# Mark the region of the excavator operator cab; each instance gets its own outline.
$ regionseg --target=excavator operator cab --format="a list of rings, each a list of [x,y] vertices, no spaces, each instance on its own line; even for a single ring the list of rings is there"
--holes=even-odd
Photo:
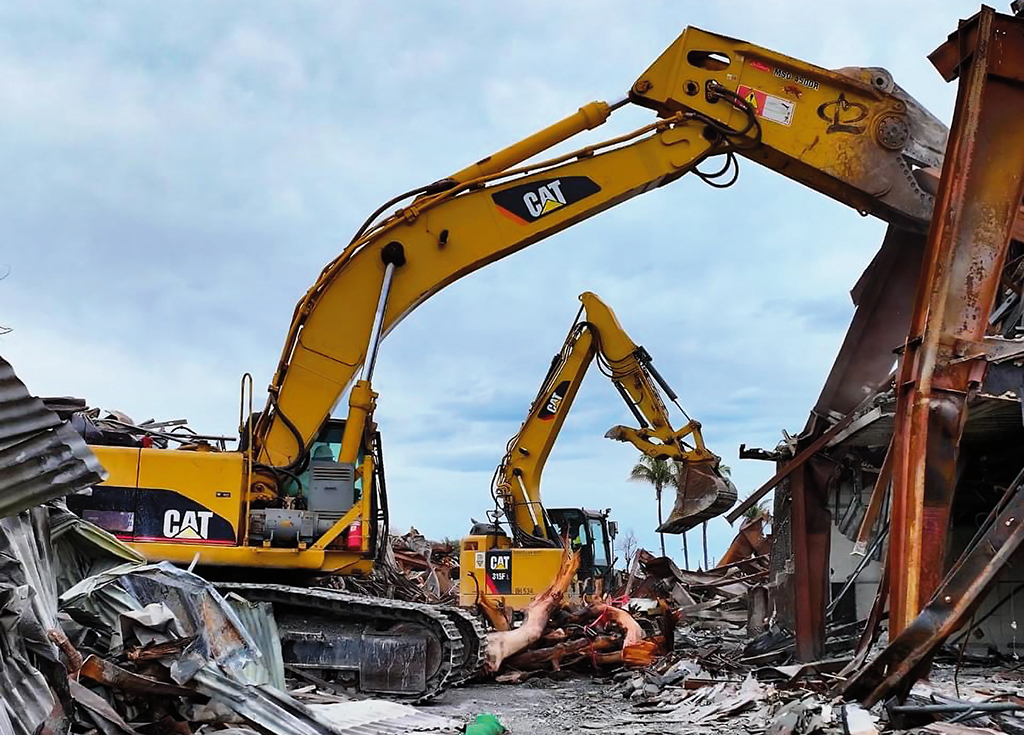
[[[310,446],[307,463],[304,469],[283,483],[284,495],[291,497],[298,497],[308,501],[312,492],[316,492],[319,480],[324,474],[323,470],[338,466],[345,420],[329,418]],[[359,497],[361,481],[359,477],[353,477],[351,492],[353,501]],[[365,446],[360,451],[357,465],[365,455]]]
[[[314,543],[357,506],[362,506],[360,515],[367,515],[367,529],[376,540],[377,521],[386,507],[386,497],[380,478],[383,473],[379,435],[374,435],[371,447],[361,446],[355,463],[338,462],[346,421],[329,417],[311,444],[305,467],[283,484],[284,495],[293,500],[285,507],[252,510],[249,527],[250,543],[289,547]],[[361,537],[363,530],[358,518],[353,518],[352,525],[340,534],[334,545],[351,550],[365,550]],[[369,503],[363,504],[367,484],[357,470],[363,463],[368,453],[373,457],[377,482],[370,483]]]
[[[617,523],[608,519],[608,511],[598,511],[575,508],[557,508],[547,510],[549,519],[557,532],[559,539],[568,539],[571,549],[580,553],[580,566],[577,575],[580,580],[596,580],[606,577],[613,565],[612,550],[613,539],[617,532]]]

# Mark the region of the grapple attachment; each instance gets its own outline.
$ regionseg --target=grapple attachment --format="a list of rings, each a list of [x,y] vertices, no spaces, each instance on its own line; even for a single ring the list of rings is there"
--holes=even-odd
[[[676,478],[676,498],[674,506],[669,518],[656,530],[661,533],[680,534],[696,526],[729,510],[737,500],[737,492],[735,486],[718,469],[719,462],[716,458],[712,460],[688,461],[679,463]]]

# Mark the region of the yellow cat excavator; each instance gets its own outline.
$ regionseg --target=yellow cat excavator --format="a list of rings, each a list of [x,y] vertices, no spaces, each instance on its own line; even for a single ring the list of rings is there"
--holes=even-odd
[[[372,213],[297,304],[263,411],[244,419],[239,451],[180,451],[145,447],[97,447],[96,452],[111,476],[88,497],[74,499],[75,510],[127,541],[149,558],[190,565],[195,558],[206,572],[250,580],[231,583],[240,594],[275,603],[288,663],[350,678],[365,690],[425,699],[475,670],[482,655],[482,635],[465,613],[298,586],[300,575],[369,573],[387,541],[387,501],[381,440],[372,416],[377,396],[370,385],[382,338],[419,304],[455,280],[626,200],[691,173],[715,187],[734,181],[740,156],[751,159],[862,212],[914,230],[926,229],[933,198],[916,182],[915,167],[940,167],[947,130],[879,69],[857,68],[829,71],[736,39],[689,28],[640,76],[621,100],[589,103],[565,119],[444,178],[395,196]],[[625,104],[648,108],[655,118],[642,128],[542,160],[541,153],[601,124]],[[329,416],[349,385],[347,418]],[[253,401],[251,379],[243,385],[243,408]],[[271,582],[275,570],[287,575],[282,585]]]
[[[691,527],[728,510],[736,500],[736,488],[717,471],[721,459],[706,448],[699,423],[689,418],[680,430],[673,429],[669,412],[658,388],[680,408],[677,395],[654,366],[650,354],[629,337],[610,308],[595,293],[580,294],[581,307],[560,351],[555,356],[524,423],[508,444],[491,486],[497,510],[489,523],[476,524],[460,546],[461,604],[473,608],[485,594],[492,603],[507,610],[523,609],[552,583],[561,565],[565,544],[580,550],[581,559],[574,594],[601,593],[604,580],[611,570],[611,541],[616,528],[606,512],[572,508],[545,508],[541,500],[540,481],[543,469],[584,378],[594,361],[620,394],[640,428],[614,426],[604,436],[630,444],[649,457],[676,461],[686,467],[689,484],[678,489],[691,503],[685,516],[675,511],[662,528]]]

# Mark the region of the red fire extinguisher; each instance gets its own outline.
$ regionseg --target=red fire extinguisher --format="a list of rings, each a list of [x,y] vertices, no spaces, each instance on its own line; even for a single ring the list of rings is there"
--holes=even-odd
[[[362,544],[362,523],[358,520],[351,523],[348,529],[346,548],[351,551],[360,551]]]

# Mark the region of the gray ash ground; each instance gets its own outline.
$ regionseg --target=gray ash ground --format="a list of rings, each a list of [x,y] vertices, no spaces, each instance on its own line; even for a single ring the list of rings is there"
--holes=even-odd
[[[464,721],[471,721],[478,713],[494,713],[513,735],[529,733],[578,733],[580,729],[598,731],[607,727],[608,723],[629,712],[629,701],[613,691],[610,683],[599,683],[588,677],[572,676],[564,679],[537,678],[515,685],[488,683],[471,685],[450,690],[424,710],[431,713],[455,718]]]

